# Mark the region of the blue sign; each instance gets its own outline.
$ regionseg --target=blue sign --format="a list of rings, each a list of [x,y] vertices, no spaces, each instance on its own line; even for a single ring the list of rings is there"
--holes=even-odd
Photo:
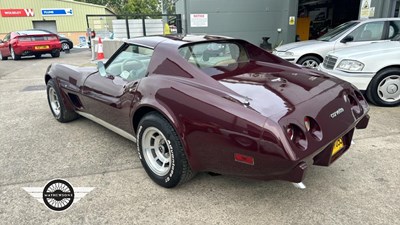
[[[73,10],[70,8],[52,8],[48,9],[41,9],[41,12],[42,16],[72,16],[73,14]]]

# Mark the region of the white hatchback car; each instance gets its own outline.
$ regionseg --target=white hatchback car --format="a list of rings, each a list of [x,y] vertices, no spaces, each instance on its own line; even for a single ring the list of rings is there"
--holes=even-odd
[[[344,49],[337,51],[328,53],[322,64],[320,64],[318,69],[321,71],[350,82],[366,94],[367,98],[374,104],[382,106],[396,106],[400,105],[400,34],[395,40],[382,43],[376,43]]]
[[[328,52],[339,49],[372,43],[373,42],[381,42],[389,40],[400,32],[397,28],[400,23],[400,18],[381,18],[377,19],[350,21],[340,25],[319,38],[315,40],[304,41],[287,44],[277,47],[273,53],[278,56],[291,62],[299,64],[307,67],[316,68],[324,59]]]

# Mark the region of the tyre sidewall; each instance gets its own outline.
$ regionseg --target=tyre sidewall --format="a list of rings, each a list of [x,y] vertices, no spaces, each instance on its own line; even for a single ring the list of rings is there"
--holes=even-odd
[[[137,138],[137,148],[139,157],[144,168],[146,172],[150,177],[153,181],[161,186],[168,188],[174,187],[180,183],[182,176],[183,167],[182,162],[181,155],[183,155],[178,153],[183,150],[181,143],[173,128],[161,115],[154,113],[150,113],[143,118],[140,122],[138,127]],[[142,146],[142,139],[144,131],[150,127],[154,127],[161,131],[167,140],[166,140],[171,150],[171,168],[169,172],[164,176],[160,176],[154,173],[149,167],[144,157]]]
[[[400,70],[398,69],[389,69],[378,73],[372,80],[368,88],[368,90],[367,97],[372,100],[371,102],[377,105],[382,106],[387,106],[391,107],[400,105],[400,100],[399,100],[395,102],[387,102],[381,99],[378,94],[378,87],[380,82],[387,77],[391,75],[398,75],[400,74]]]

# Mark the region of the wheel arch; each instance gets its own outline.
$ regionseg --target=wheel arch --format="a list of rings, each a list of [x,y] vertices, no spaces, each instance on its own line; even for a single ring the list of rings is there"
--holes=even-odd
[[[154,104],[145,104],[141,106],[133,113],[132,120],[133,129],[135,133],[135,135],[137,135],[137,131],[140,120],[147,114],[151,112],[155,112],[160,114],[164,118],[168,121],[175,130],[184,148],[184,151],[188,160],[188,162],[192,169],[193,170],[195,171],[195,168],[192,167],[195,165],[191,156],[189,147],[185,141],[185,135],[183,131],[184,130],[182,126],[183,126],[177,118],[173,113],[172,110],[170,110],[160,105],[155,106]]]
[[[318,58],[321,62],[322,63],[324,58],[320,55],[316,53],[308,53],[304,55],[303,55],[300,57],[299,58],[296,63],[296,64],[300,63],[298,62],[301,61],[303,58],[311,56]]]
[[[366,90],[369,90],[370,87],[373,79],[379,74],[383,71],[385,70],[392,69],[396,69],[400,70],[400,65],[390,65],[385,67],[384,67],[377,71],[373,77],[372,78],[368,85]]]

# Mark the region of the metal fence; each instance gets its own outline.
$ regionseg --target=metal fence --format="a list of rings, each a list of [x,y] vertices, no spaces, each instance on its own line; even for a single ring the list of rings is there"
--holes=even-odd
[[[114,39],[115,38],[121,39],[141,36],[156,35],[176,33],[181,35],[182,31],[182,27],[181,14],[160,14],[158,15],[86,15],[87,29],[89,35],[91,31],[95,31],[97,37]]]

